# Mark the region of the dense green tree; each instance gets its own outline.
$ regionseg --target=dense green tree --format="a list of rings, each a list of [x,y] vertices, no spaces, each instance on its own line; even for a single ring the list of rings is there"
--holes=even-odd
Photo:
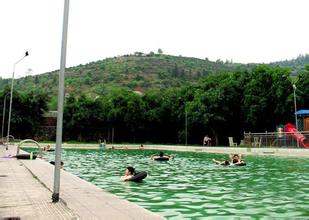
[[[42,123],[43,117],[42,118],[43,113],[47,110],[48,97],[46,93],[36,90],[38,91],[30,91],[26,93],[22,93],[15,91],[13,93],[13,99],[11,117],[11,126],[10,133],[16,138],[22,138],[20,139],[29,138],[34,138],[36,133],[39,128],[38,126]],[[10,95],[8,95],[6,101],[5,122],[4,137],[7,133],[7,124],[9,109],[9,103]],[[0,95],[0,100],[2,100],[4,100],[5,95],[10,94],[8,86]],[[1,102],[0,108],[3,109],[4,105],[3,101]],[[3,116],[1,110],[1,118]]]
[[[309,65],[307,65],[304,71],[298,76],[298,80],[296,86],[297,86],[297,90],[296,91],[297,97],[298,109],[309,109]]]
[[[293,105],[291,101],[292,90],[292,86],[289,80],[289,72],[287,69],[276,67],[273,68],[266,65],[260,65],[255,67],[250,75],[249,82],[245,85],[244,96],[244,102],[243,106],[245,118],[246,129],[250,129],[252,131],[274,130],[276,125],[286,122],[291,118],[292,114]]]
[[[101,99],[92,99],[84,95],[79,96],[81,97],[70,97],[66,99],[65,107],[64,112],[64,132],[65,138],[69,139],[82,140],[97,140],[102,134],[102,130],[99,130],[104,127],[104,123],[106,119],[104,108]]]
[[[254,65],[247,69],[238,68],[234,71],[222,71],[211,74],[211,70],[196,83],[182,82],[175,80],[172,87],[166,89],[170,84],[168,71],[177,66],[180,75],[185,69],[183,64],[178,64],[174,62],[167,71],[161,72],[162,77],[153,81],[162,89],[148,90],[142,95],[135,93],[127,89],[118,89],[111,85],[97,83],[99,86],[93,87],[91,93],[84,91],[82,87],[72,92],[65,100],[64,119],[64,139],[69,140],[95,141],[104,138],[111,140],[111,130],[114,130],[114,142],[143,142],[185,144],[185,121],[187,117],[188,139],[188,144],[201,144],[203,136],[207,134],[211,136],[216,144],[227,145],[227,136],[234,136],[239,143],[244,131],[259,132],[275,130],[277,125],[292,122],[294,118],[293,93],[292,81],[298,86],[296,91],[298,108],[309,108],[309,67],[301,71],[297,77],[291,75],[291,69],[268,65]],[[12,122],[12,130],[17,137],[32,136],[38,127],[43,112],[47,110],[48,95],[38,89],[25,93],[20,93],[15,91],[13,103]],[[144,75],[139,72],[144,70],[133,65],[127,63],[118,70],[122,72],[129,69],[127,79],[133,90],[137,86],[147,85]],[[81,81],[72,78],[68,82],[67,90],[73,85],[86,85]],[[49,109],[55,110],[57,100],[55,96],[50,96]],[[104,63],[106,71],[110,71],[116,66],[110,65],[113,60],[106,60]],[[51,78],[42,78],[43,83],[51,83],[56,77],[50,74]],[[2,99],[9,91],[8,87],[0,94]],[[108,77],[121,77],[112,72]],[[207,71],[203,68],[199,68],[195,73]],[[25,82],[33,82],[32,78],[26,77]],[[95,64],[89,64],[89,68],[95,69]],[[136,74],[130,74],[133,68]],[[185,64],[189,66],[195,64],[191,63]],[[185,78],[190,74],[190,69]],[[133,76],[139,76],[138,80]]]

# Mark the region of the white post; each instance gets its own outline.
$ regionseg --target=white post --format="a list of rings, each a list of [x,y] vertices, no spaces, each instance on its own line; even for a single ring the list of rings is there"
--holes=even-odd
[[[297,113],[296,97],[296,88],[297,88],[295,84],[293,84],[294,94],[294,106],[295,114],[294,112],[295,116],[295,124],[297,131],[298,129],[298,125],[297,116],[296,111]],[[299,148],[299,142],[297,138],[296,139],[297,143],[297,147]]]
[[[64,5],[63,26],[62,39],[61,58],[59,76],[58,102],[57,116],[57,120],[56,143],[55,161],[54,178],[54,187],[53,191],[52,200],[54,202],[58,202],[59,200],[60,178],[60,170],[61,152],[62,138],[63,116],[64,91],[64,78],[66,59],[67,36],[68,25],[69,7],[69,0],[65,0]]]
[[[10,128],[11,114],[13,98],[13,91],[14,83],[15,69],[16,65],[21,61],[27,56],[29,55],[28,51],[26,51],[24,56],[19,60],[15,63],[14,62],[13,70],[11,86],[10,97],[9,113],[8,124],[7,137],[7,141],[6,150],[8,150],[8,146],[10,133]]]
[[[187,147],[187,132],[188,132],[187,128],[188,124],[187,115],[186,104],[185,107],[185,144]]]
[[[2,141],[4,144],[4,135],[3,137],[4,133],[4,125],[5,117],[6,103],[6,99],[9,94],[9,93],[5,95],[4,100],[3,112],[2,127]]]
[[[112,128],[112,146],[114,143],[114,128]]]

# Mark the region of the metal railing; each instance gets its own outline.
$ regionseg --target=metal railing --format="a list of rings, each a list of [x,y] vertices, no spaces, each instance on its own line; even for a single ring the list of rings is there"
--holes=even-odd
[[[297,141],[299,141],[299,148],[304,148],[304,145],[309,146],[309,132],[307,131],[302,131],[304,132],[299,132],[297,133],[298,139],[296,137],[294,132],[276,132],[254,133],[244,133],[244,144],[245,146],[256,147],[280,147],[293,148],[297,148]]]
[[[26,140],[22,140],[21,143],[20,141],[17,147],[17,151],[16,154],[19,154],[21,146],[23,145],[21,144],[28,143],[33,143],[38,147],[39,151],[39,153],[38,153],[41,158],[42,156],[42,148],[39,143],[31,139],[24,139]]]

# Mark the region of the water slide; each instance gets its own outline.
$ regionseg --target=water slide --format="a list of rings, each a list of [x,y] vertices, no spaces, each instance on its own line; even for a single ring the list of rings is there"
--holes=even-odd
[[[305,148],[309,148],[309,139],[307,138],[297,130],[293,124],[289,123],[285,125],[285,130],[286,132],[290,132],[291,136],[295,139],[298,140],[299,144]]]

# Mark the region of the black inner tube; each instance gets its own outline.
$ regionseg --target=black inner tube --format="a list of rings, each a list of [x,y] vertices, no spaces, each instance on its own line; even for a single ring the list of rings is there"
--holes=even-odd
[[[136,173],[133,177],[131,177],[128,181],[140,182],[141,181],[147,177],[147,172],[143,171],[141,172]]]
[[[155,158],[154,159],[154,160],[159,161],[167,161],[171,158],[167,157],[157,157]]]
[[[30,159],[30,154],[17,154],[16,157],[18,159]],[[33,153],[32,159],[36,159],[37,156],[34,154]]]
[[[246,163],[242,162],[244,163],[234,164],[236,166],[246,166]]]

